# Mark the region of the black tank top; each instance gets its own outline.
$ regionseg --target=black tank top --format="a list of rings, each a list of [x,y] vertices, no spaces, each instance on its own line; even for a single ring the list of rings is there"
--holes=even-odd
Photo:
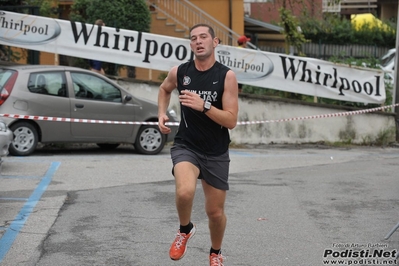
[[[227,151],[230,141],[228,129],[216,123],[205,114],[200,111],[197,111],[191,108],[180,105],[181,109],[181,120],[178,131],[175,137],[175,143],[184,144],[189,148],[207,155],[221,155]],[[188,90],[196,93],[200,95],[203,100],[211,102],[212,106],[222,110],[222,98],[224,90],[224,85],[226,74],[229,70],[229,68],[217,62],[209,69],[205,71],[201,71],[197,70],[193,60],[179,66],[177,73],[177,88],[180,95],[182,90]]]

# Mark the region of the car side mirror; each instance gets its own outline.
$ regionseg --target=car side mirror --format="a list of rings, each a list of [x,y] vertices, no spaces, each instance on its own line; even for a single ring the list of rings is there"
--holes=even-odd
[[[132,96],[130,95],[126,95],[124,98],[124,102],[128,102],[132,100]]]

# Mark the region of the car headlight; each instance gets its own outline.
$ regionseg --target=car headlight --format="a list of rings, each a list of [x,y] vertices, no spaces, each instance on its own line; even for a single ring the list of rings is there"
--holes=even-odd
[[[6,124],[4,122],[0,121],[0,132],[6,132],[8,128]]]

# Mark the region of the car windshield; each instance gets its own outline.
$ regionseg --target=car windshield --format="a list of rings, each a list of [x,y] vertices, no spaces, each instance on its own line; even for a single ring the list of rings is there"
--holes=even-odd
[[[0,89],[2,89],[7,82],[8,80],[12,75],[15,71],[14,70],[4,69],[0,69]]]

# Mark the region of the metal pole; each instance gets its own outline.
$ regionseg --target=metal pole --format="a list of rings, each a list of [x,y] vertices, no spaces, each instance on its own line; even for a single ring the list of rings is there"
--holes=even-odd
[[[392,99],[392,104],[395,104],[399,102],[399,85],[398,81],[399,73],[398,75],[399,69],[399,58],[398,54],[399,42],[399,4],[398,6],[397,26],[396,31],[396,42],[395,49],[396,47],[395,64],[394,79],[394,83]],[[399,107],[395,105],[394,111],[396,115],[396,122],[398,128],[399,110]],[[399,131],[397,127],[397,131],[396,140],[399,140],[399,135],[398,133]]]
[[[229,29],[232,30],[233,30],[233,20],[232,16],[233,10],[233,4],[232,0],[229,0],[228,5],[229,3]],[[233,39],[231,33],[231,31],[229,31],[229,37],[228,44],[231,46],[233,46],[233,42],[232,39]],[[245,34],[245,30],[244,28],[244,32]]]

